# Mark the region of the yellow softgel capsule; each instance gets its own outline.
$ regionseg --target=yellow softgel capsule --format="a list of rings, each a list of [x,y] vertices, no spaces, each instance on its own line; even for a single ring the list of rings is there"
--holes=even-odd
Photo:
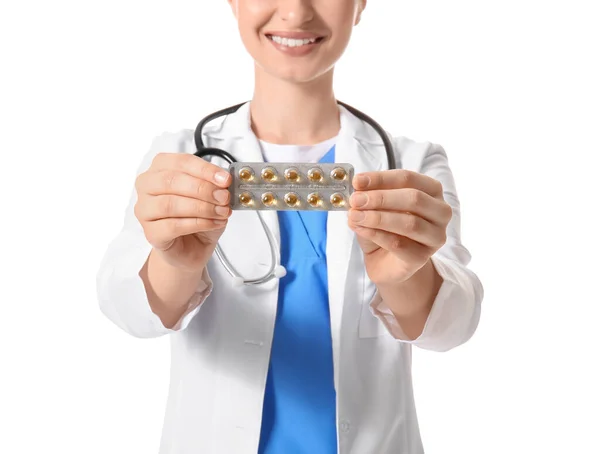
[[[273,168],[269,167],[263,169],[261,173],[263,180],[270,182],[274,181],[276,178],[276,172]]]
[[[276,198],[274,194],[270,192],[267,192],[262,195],[261,199],[264,205],[269,206],[271,206],[275,204],[276,200]]]
[[[337,208],[341,207],[345,205],[345,201],[343,195],[338,193],[335,193],[331,195],[330,200],[331,204],[335,207]]]
[[[243,167],[245,168],[240,169],[239,173],[238,173],[240,180],[245,181],[250,181],[253,179],[254,175],[253,170],[247,167]]]
[[[314,168],[309,170],[308,175],[309,180],[313,182],[320,182],[323,178],[323,174],[321,170],[317,168]]]
[[[246,192],[239,194],[239,199],[240,203],[244,206],[250,206],[252,203],[252,196],[250,193]]]
[[[318,207],[321,203],[321,198],[318,193],[310,193],[307,198],[307,202],[313,207]]]
[[[339,167],[334,169],[331,172],[331,177],[335,180],[336,180],[340,181],[345,179],[346,177],[346,172],[343,168]]]
[[[289,206],[294,207],[298,205],[299,199],[296,193],[287,193],[284,198],[285,203]]]
[[[293,168],[288,168],[290,169],[286,169],[284,175],[287,180],[292,182],[296,182],[300,179],[300,175],[297,169]]]

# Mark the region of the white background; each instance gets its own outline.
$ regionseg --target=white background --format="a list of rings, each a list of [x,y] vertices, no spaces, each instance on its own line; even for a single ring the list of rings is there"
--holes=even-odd
[[[600,29],[594,1],[428,1],[412,2],[370,1],[349,48],[337,68],[337,97],[367,112],[394,134],[442,144],[448,153],[462,202],[464,242],[473,255],[472,267],[485,285],[485,298],[479,330],[469,343],[445,354],[414,351],[414,381],[420,424],[426,453],[600,453],[599,293],[597,187],[600,121]],[[225,0],[13,1],[2,2],[0,10],[1,81],[0,88],[0,219],[1,296],[0,453],[157,453],[168,382],[168,339],[138,340],[123,333],[100,314],[96,301],[95,273],[108,242],[118,233],[139,162],[156,134],[195,127],[201,116],[252,97],[252,65],[238,38],[236,24]]]

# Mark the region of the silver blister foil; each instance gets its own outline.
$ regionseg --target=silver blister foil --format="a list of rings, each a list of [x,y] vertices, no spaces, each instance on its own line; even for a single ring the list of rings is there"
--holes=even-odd
[[[229,170],[234,180],[229,188],[231,196],[230,206],[234,210],[271,210],[280,211],[284,210],[301,211],[347,211],[349,207],[349,200],[353,191],[352,184],[354,169],[352,165],[341,163],[261,163],[237,162],[230,165]]]

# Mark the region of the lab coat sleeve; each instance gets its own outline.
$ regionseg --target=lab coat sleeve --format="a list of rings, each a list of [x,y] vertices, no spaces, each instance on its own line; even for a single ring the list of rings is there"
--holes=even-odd
[[[461,242],[460,223],[460,205],[453,176],[448,163],[446,152],[440,145],[430,144],[425,154],[420,172],[442,182],[445,201],[452,207],[453,215],[447,229],[447,240],[444,246],[432,256],[432,262],[443,281],[432,307],[422,333],[418,338],[411,340],[405,335],[389,308],[376,292],[370,304],[372,313],[381,320],[391,335],[399,341],[411,344],[427,350],[440,351],[447,351],[464,343],[470,339],[478,326],[483,296],[483,287],[478,277],[468,266],[472,256]]]
[[[175,326],[171,329],[165,327],[158,316],[151,310],[143,282],[139,274],[149,255],[152,248],[146,239],[142,228],[134,213],[134,207],[137,200],[137,193],[133,190],[125,213],[123,227],[109,245],[103,257],[96,277],[97,295],[101,311],[113,322],[127,333],[140,338],[153,338],[186,329],[192,319],[200,310],[202,303],[212,291],[212,281],[206,269],[196,291],[187,304],[187,310]],[[150,166],[154,157],[160,152],[187,152],[186,145],[189,141],[188,130],[177,133],[164,133],[153,140],[151,147],[144,157],[137,171],[137,175],[147,170]]]

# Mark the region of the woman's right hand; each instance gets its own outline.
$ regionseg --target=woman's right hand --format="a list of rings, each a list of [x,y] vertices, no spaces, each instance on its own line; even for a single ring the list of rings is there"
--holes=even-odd
[[[231,212],[229,205],[230,194],[227,189],[232,180],[230,174],[225,170],[191,154],[169,153],[160,153],[154,159],[149,169],[137,177],[135,185],[137,196],[134,212],[142,227],[146,238],[158,255],[170,265],[186,271],[198,271],[204,268],[225,228]]]

